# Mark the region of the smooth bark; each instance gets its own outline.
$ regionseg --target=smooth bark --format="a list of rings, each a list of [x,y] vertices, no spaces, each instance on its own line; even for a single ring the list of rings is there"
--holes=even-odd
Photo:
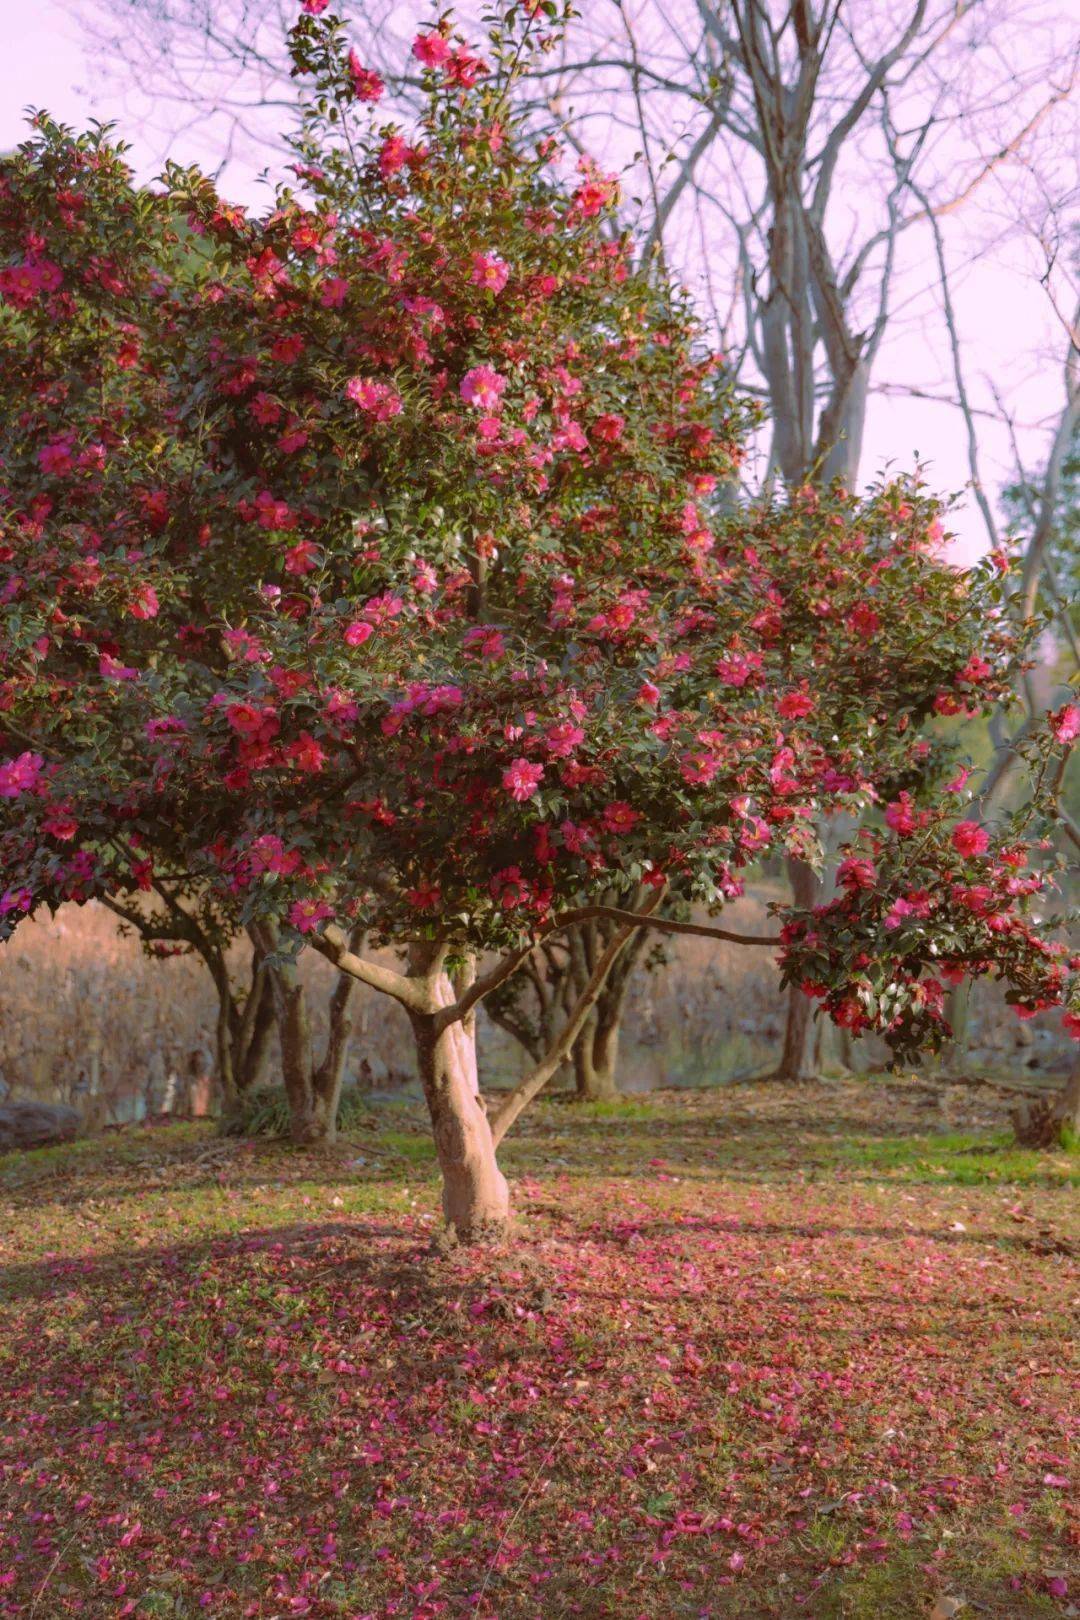
[[[603,1019],[599,1008],[586,1026],[574,1047],[573,1054],[576,1094],[580,1101],[608,1101],[616,1099],[619,1095],[616,1081],[621,1007],[616,1010],[613,1018]]]
[[[447,1223],[461,1242],[498,1241],[505,1233],[509,1219],[509,1188],[496,1160],[495,1145],[485,1103],[479,1092],[476,1056],[475,1013],[443,1024],[437,1013],[456,1004],[459,995],[444,967],[441,951],[420,945],[412,951],[410,967],[414,976],[425,981],[430,1010],[407,1009],[414,1033],[418,1067],[431,1122],[437,1157],[443,1181],[443,1210]]]
[[[813,1015],[814,1009],[812,1000],[794,985],[789,993],[783,1046],[779,1063],[770,1078],[785,1082],[800,1083],[816,1079],[818,1071],[816,1059],[816,1032]],[[819,879],[807,863],[789,858],[788,869],[795,907],[806,910],[816,903],[820,887]]]
[[[307,994],[294,961],[282,960],[267,965],[280,1041],[283,1082],[289,1106],[291,1139],[298,1145],[331,1144],[336,1136],[336,1124],[358,980],[342,974],[335,984],[328,1010],[328,1035],[321,1058],[315,1058]],[[260,945],[266,955],[273,956],[276,944],[276,931],[269,925],[260,925]]]

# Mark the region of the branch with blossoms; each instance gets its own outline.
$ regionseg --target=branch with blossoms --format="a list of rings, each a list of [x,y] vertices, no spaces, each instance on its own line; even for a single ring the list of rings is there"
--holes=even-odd
[[[1029,764],[1036,777],[1030,804],[995,826],[950,815],[943,807],[919,808],[907,793],[886,807],[883,830],[866,830],[843,852],[838,871],[839,895],[827,904],[787,916],[782,931],[782,978],[818,1000],[834,1022],[857,1033],[878,1032],[900,1058],[912,1057],[923,1047],[938,1051],[951,1033],[945,1014],[946,989],[967,977],[995,976],[1007,986],[1005,999],[1023,1019],[1060,1007],[1066,1032],[1080,1040],[1080,958],[1065,939],[1068,916],[1033,913],[1050,896],[1060,862],[1047,835],[1055,817],[1054,794],[1046,792],[1046,778],[1059,781],[1072,740],[1075,710],[1054,715],[1029,746]]]

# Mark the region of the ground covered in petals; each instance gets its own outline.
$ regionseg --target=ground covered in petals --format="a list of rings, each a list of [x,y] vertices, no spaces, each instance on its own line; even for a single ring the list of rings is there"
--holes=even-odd
[[[1001,1100],[984,1091],[879,1081],[786,1091],[761,1086],[667,1095],[591,1111],[552,1101],[536,1111],[506,1155],[521,1221],[516,1244],[498,1253],[439,1250],[431,1148],[414,1103],[382,1103],[333,1155],[219,1140],[200,1127],[143,1129],[0,1162],[0,1616],[329,1616],[355,1620],[749,1617],[1035,1616],[1080,1614],[1080,1537],[1068,1455],[1080,1421],[1076,1347],[1079,1159],[1009,1149]]]

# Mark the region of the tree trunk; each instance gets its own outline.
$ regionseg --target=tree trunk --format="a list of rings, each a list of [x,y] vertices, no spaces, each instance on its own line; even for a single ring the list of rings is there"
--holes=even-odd
[[[796,985],[789,990],[783,1049],[779,1063],[769,1078],[794,1083],[817,1079],[816,1048],[816,1032],[813,1018],[814,1004]],[[787,862],[795,907],[806,910],[816,903],[820,885],[817,876],[807,863],[791,858]]]
[[[280,963],[269,970],[280,1042],[283,1080],[289,1106],[291,1139],[298,1145],[329,1144],[335,1140],[338,1108],[352,1022],[351,1011],[357,986],[356,981],[342,974],[335,985],[329,1007],[329,1031],[325,1053],[317,1067],[313,1057],[310,1019],[305,990],[294,963]]]
[[[1080,1064],[1076,1064],[1066,1087],[1062,1101],[1062,1124],[1077,1137],[1080,1137]]]
[[[238,1034],[233,1067],[236,1089],[240,1097],[257,1088],[266,1077],[271,1042],[275,1026],[275,1019],[272,987],[267,975],[263,973],[250,993],[259,996],[253,1018],[245,1039]]]
[[[474,1016],[438,1030],[435,1013],[409,1011],[415,1038],[419,1072],[431,1120],[437,1156],[443,1180],[443,1210],[446,1221],[460,1242],[470,1243],[502,1240],[509,1222],[509,1188],[498,1166],[487,1110],[478,1088]],[[427,974],[434,1002],[439,1006],[450,1006],[456,998],[453,984],[431,952],[416,949],[413,970]]]
[[[1041,1149],[1054,1149],[1063,1145],[1067,1132],[1072,1136],[1080,1135],[1080,1065],[1076,1065],[1062,1093],[1058,1096],[1050,1095],[1021,1100],[1010,1112],[1016,1140],[1023,1146]]]
[[[948,1075],[963,1075],[968,1067],[971,980],[966,978],[949,990],[946,1002],[946,1017],[952,1032],[941,1056],[941,1070]]]
[[[616,1073],[619,1038],[619,1019],[617,1011],[614,1019],[604,1019],[599,1008],[585,1027],[573,1048],[573,1058],[577,1098],[583,1101],[609,1101],[617,1098]]]

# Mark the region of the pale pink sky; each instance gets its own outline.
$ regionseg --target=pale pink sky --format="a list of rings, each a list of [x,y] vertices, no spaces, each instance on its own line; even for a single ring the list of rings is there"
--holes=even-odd
[[[957,275],[956,288],[970,392],[982,407],[993,408],[991,378],[1024,428],[1019,437],[1025,458],[1033,465],[1042,458],[1046,429],[1060,409],[1062,388],[1060,366],[1061,334],[1036,278],[1032,250],[1020,240],[994,240],[993,220],[984,214],[963,224],[966,238],[953,232],[950,246],[959,264],[967,257],[972,240],[990,247]],[[152,100],[152,86],[140,86],[126,110],[117,104],[117,85],[103,81],[87,54],[79,27],[70,10],[55,0],[0,0],[4,52],[8,66],[0,83],[0,150],[8,150],[25,136],[24,107],[45,106],[59,120],[82,128],[92,118],[119,120],[139,172],[149,178],[161,153],[160,134],[141,134],[139,124],[124,121],[141,99]],[[942,490],[960,490],[969,479],[964,423],[948,405],[876,395],[871,403],[863,460],[863,476],[870,477],[888,460],[907,466],[917,454],[929,462],[931,481]],[[939,323],[933,319],[935,273],[924,241],[904,273],[916,320],[884,344],[875,371],[875,382],[919,387],[931,393],[951,392],[951,370]],[[992,494],[1013,471],[1008,435],[1002,426],[982,420],[979,426],[983,478]],[[966,558],[986,548],[985,529],[969,498],[953,520]],[[233,165],[226,185],[238,199],[254,203],[267,194],[240,165]],[[174,153],[180,160],[212,162],[213,154],[200,146],[197,131],[178,137]]]

